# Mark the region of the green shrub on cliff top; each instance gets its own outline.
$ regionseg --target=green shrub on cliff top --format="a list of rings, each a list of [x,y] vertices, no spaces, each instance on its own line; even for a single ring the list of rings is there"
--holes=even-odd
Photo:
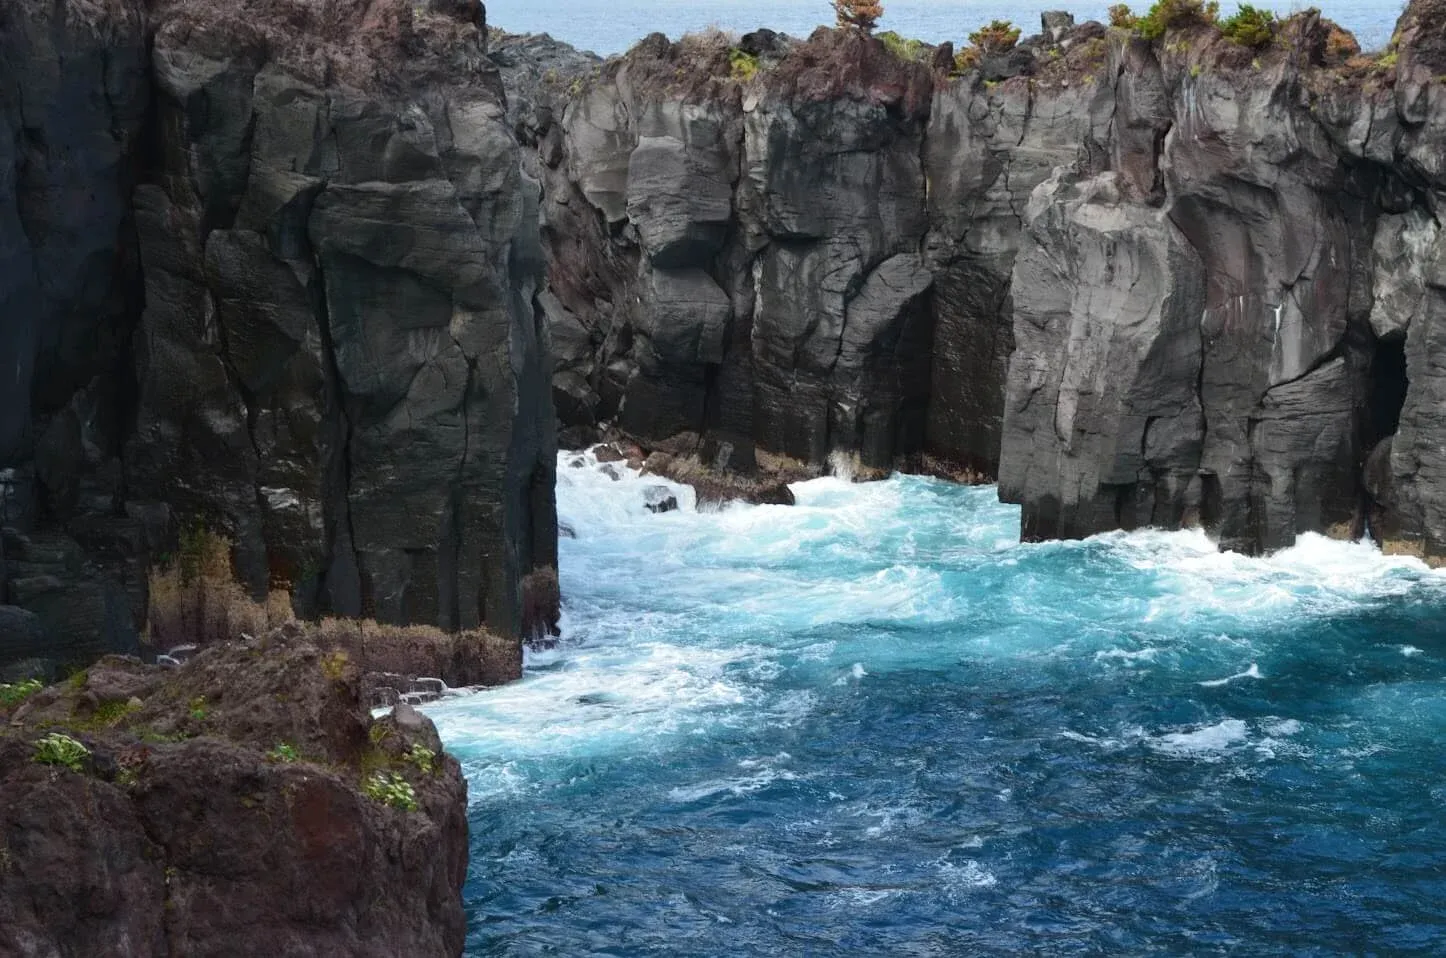
[[[0,708],[9,709],[18,705],[42,689],[43,685],[39,680],[29,679],[17,683],[0,685]]]
[[[419,808],[414,788],[399,773],[388,773],[379,771],[372,774],[363,784],[363,791],[370,799],[404,811],[415,811]]]
[[[1122,3],[1113,5],[1108,8],[1109,25],[1116,28],[1132,30],[1136,28],[1139,18],[1133,13],[1128,5]]]
[[[729,51],[730,71],[732,78],[741,82],[746,82],[752,79],[757,74],[759,67],[758,58],[739,48],[733,46]]]
[[[1273,40],[1275,19],[1273,13],[1255,8],[1249,4],[1241,4],[1237,12],[1221,23],[1222,33],[1233,42],[1239,45],[1252,48],[1259,48],[1267,45]]]
[[[930,52],[926,44],[919,40],[905,37],[894,31],[886,31],[876,36],[896,58],[906,62],[924,62],[928,60]]]
[[[996,20],[969,35],[970,43],[986,54],[1004,53],[1014,48],[1020,36],[1021,30],[1008,21]]]
[[[1146,15],[1138,20],[1136,27],[1142,37],[1149,40],[1159,39],[1169,29],[1199,24],[1204,25],[1213,25],[1217,23],[1219,6],[1215,0],[1158,0]]]
[[[61,733],[53,732],[34,743],[34,761],[41,764],[65,767],[76,772],[81,772],[90,752],[87,747],[75,739]]]

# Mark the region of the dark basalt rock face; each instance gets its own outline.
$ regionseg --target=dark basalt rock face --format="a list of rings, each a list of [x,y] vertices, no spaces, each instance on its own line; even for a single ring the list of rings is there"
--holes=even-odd
[[[0,952],[7,955],[152,956],[265,954],[456,957],[462,950],[467,923],[460,899],[467,861],[466,785],[456,759],[444,754],[432,723],[405,705],[376,721],[363,709],[359,669],[343,656],[321,653],[304,635],[285,634],[252,643],[207,649],[179,670],[166,670],[110,656],[71,682],[42,691],[0,719]],[[37,762],[36,742],[56,732],[71,736],[89,751],[73,768]],[[417,806],[409,811],[368,797],[363,784],[377,773],[401,777]]]
[[[1428,556],[1446,555],[1446,489],[1432,345],[1443,252],[1437,236],[1446,127],[1446,14],[1437,0],[1416,0],[1402,16],[1395,61],[1361,59],[1333,26],[1311,11],[1283,22],[1271,47],[1251,51],[1196,23],[1151,44],[1124,32],[1050,16],[1045,34],[960,76],[947,76],[948,57],[900,60],[881,43],[838,31],[740,46],[755,58],[740,71],[725,39],[649,40],[608,64],[578,63],[533,100],[546,106],[515,118],[544,189],[543,232],[550,288],[542,299],[559,357],[553,390],[567,437],[587,441],[615,426],[647,443],[678,434],[727,435],[820,468],[836,451],[854,454],[866,470],[927,461],[932,471],[997,477],[1003,499],[1021,504],[1026,538],[1075,537],[1120,527],[1203,524],[1225,547],[1255,552],[1287,546],[1303,531],[1374,535]],[[525,70],[503,64],[507,82],[527,86]]]
[[[298,610],[461,629],[483,625],[514,637],[548,629],[524,618],[523,579],[556,563],[555,434],[545,330],[534,298],[541,284],[537,184],[523,173],[497,73],[485,54],[480,3],[418,6],[389,0],[229,5],[3,1],[0,14],[0,352],[15,369],[0,378],[0,600],[37,613],[43,638],[20,649],[5,631],[6,654],[78,661],[133,645],[145,614],[146,570],[188,524],[228,536],[239,576],[255,595],[286,586]]]

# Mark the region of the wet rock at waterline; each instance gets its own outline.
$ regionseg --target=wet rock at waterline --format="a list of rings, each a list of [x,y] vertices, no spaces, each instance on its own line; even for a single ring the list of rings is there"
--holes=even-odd
[[[651,486],[644,490],[644,502],[648,510],[655,514],[670,512],[678,509],[677,497],[665,486]]]

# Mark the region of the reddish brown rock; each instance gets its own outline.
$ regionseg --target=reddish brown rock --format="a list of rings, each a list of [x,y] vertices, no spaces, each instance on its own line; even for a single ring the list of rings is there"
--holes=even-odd
[[[98,956],[254,955],[459,956],[466,928],[460,897],[467,857],[466,786],[456,760],[444,754],[432,723],[412,710],[374,722],[362,706],[359,671],[342,657],[280,634],[262,641],[207,649],[181,669],[165,670],[119,659],[106,659],[74,681],[45,690],[13,712],[0,730],[0,954]],[[72,736],[89,750],[75,769],[36,762],[35,742],[53,731]],[[415,811],[368,798],[362,783],[377,773],[400,776],[415,797]]]

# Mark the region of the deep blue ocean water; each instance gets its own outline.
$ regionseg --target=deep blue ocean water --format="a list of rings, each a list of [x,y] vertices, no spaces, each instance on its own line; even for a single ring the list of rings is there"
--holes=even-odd
[[[487,0],[488,23],[515,32],[548,33],[573,45],[605,55],[623,52],[648,33],[660,31],[674,37],[713,26],[742,33],[763,26],[804,38],[818,25],[834,21],[829,0]],[[969,33],[993,19],[1011,20],[1029,33],[1038,33],[1040,12],[1053,9],[1068,9],[1080,20],[1093,19],[1105,22],[1108,3],[1096,0],[1080,3],[1052,0],[885,0],[885,17],[880,27],[933,43],[951,40],[958,46],[964,44]],[[1404,5],[1403,0],[1321,0],[1317,4],[1278,1],[1255,4],[1284,15],[1313,5],[1354,33],[1365,50],[1384,48]],[[1138,13],[1148,9],[1151,0],[1137,0],[1132,4]],[[1234,0],[1221,0],[1222,12],[1234,13]]]
[[[472,861],[466,892],[470,956],[1202,955],[1446,954],[1446,575],[1366,547],[1313,537],[1268,560],[1221,554],[1199,533],[1112,534],[1077,543],[1018,544],[1016,509],[999,505],[991,488],[962,488],[912,476],[857,486],[830,477],[795,486],[800,505],[692,512],[690,490],[677,489],[685,510],[656,516],[642,506],[649,479],[613,478],[564,454],[559,472],[559,511],[577,536],[561,542],[567,642],[530,659],[525,679],[508,687],[455,697],[428,708],[470,779]]]

